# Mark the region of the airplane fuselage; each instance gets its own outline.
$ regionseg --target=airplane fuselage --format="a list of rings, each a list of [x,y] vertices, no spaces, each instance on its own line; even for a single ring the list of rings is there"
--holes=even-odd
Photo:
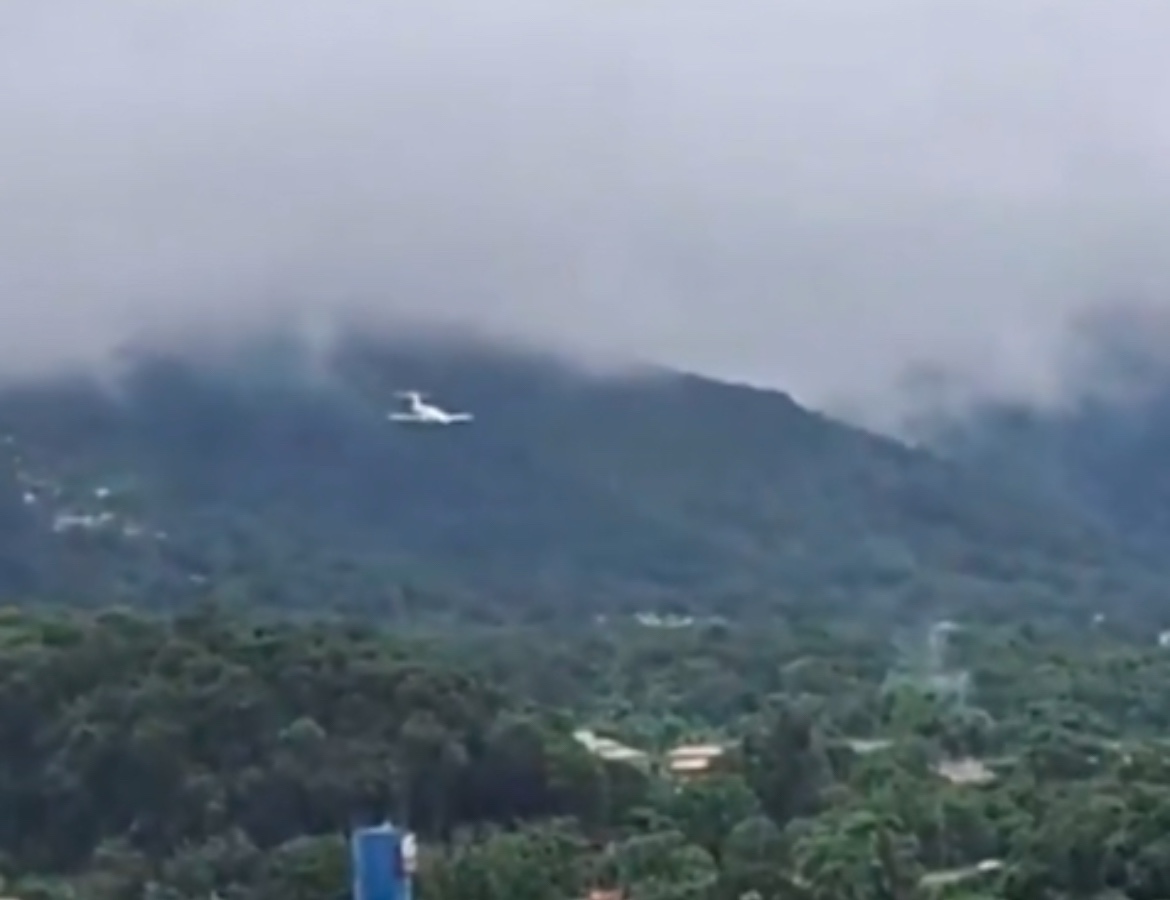
[[[425,403],[417,392],[405,392],[401,395],[408,401],[409,412],[390,415],[391,420],[406,423],[445,425],[469,422],[474,418],[470,413],[449,413],[435,406]]]

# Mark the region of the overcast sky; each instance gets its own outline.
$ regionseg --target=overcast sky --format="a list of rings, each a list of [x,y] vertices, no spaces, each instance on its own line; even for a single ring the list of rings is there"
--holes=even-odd
[[[424,0],[8,0],[0,5],[0,371],[27,372],[101,356],[141,328],[252,324],[274,314],[325,319],[337,312],[437,318],[614,357],[634,356],[787,387],[809,402],[885,395],[920,363],[977,374],[980,385],[1035,396],[1051,389],[1066,328],[1081,311],[1108,301],[1170,302],[1170,5],[1164,0]]]

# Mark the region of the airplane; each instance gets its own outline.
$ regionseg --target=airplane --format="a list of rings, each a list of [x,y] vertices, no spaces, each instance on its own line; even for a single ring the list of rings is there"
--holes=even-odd
[[[388,418],[392,421],[407,423],[443,425],[448,425],[469,422],[473,420],[473,415],[469,413],[450,413],[436,406],[424,402],[422,393],[416,391],[400,391],[395,395],[407,400],[410,408],[410,412],[400,413],[391,413]]]

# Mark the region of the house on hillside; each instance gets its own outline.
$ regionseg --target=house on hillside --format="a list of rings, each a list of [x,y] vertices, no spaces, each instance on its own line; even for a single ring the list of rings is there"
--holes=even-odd
[[[671,774],[684,779],[697,777],[708,773],[715,769],[726,754],[726,747],[719,744],[681,745],[669,751],[666,757],[666,768]]]
[[[893,745],[893,740],[882,738],[849,738],[842,742],[854,753],[861,755],[867,755],[890,749]]]
[[[937,774],[953,784],[960,785],[981,786],[995,781],[997,776],[993,770],[983,761],[973,758],[962,758],[964,759],[946,760],[938,763],[935,768]]]
[[[677,746],[660,758],[653,757],[647,752],[630,747],[610,738],[601,736],[590,730],[582,729],[574,732],[574,737],[584,748],[597,757],[608,762],[618,762],[649,768],[652,764],[667,774],[683,779],[689,779],[706,774],[718,768],[727,755],[727,748],[720,744],[698,744]]]
[[[622,890],[618,889],[592,889],[587,893],[586,900],[624,900],[624,895]]]
[[[600,736],[589,730],[582,729],[574,732],[574,738],[591,753],[601,759],[610,762],[621,762],[636,765],[648,765],[650,757],[646,752],[625,745],[611,738]]]

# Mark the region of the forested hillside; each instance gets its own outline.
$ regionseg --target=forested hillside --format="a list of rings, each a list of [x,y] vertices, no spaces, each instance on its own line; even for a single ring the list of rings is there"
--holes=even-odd
[[[1119,537],[1161,554],[1170,546],[1170,399],[1170,381],[1158,380],[1141,396],[1116,400],[1086,399],[1065,408],[1049,411],[1006,405],[985,407],[957,420],[943,422],[932,438],[937,449],[966,465],[999,472],[1002,478],[1032,485],[1080,517],[1094,519]]]
[[[922,419],[918,435],[937,452],[965,466],[996,473],[1002,481],[1027,488],[1075,518],[1089,520],[1151,556],[1166,558],[1170,547],[1170,371],[1164,350],[1168,320],[1158,307],[1102,310],[1087,323],[1060,397],[1046,404],[984,400],[967,409],[949,410]]]
[[[571,900],[605,888],[636,900],[924,900],[958,893],[1021,900],[1121,891],[1134,900],[1160,900],[1170,887],[1163,825],[1169,815],[1170,655],[1157,636],[1168,625],[1158,564],[1095,509],[996,466],[950,461],[810,412],[783,395],[670,372],[596,379],[545,358],[474,347],[349,344],[327,366],[281,344],[204,357],[139,357],[115,383],[70,379],[11,387],[0,396],[1,578],[14,603],[0,619],[0,883],[21,900],[339,900],[347,888],[346,832],[355,823],[391,818],[417,831],[422,846],[417,888],[421,900]],[[387,420],[395,390],[418,387],[477,417],[467,425],[424,429]],[[708,768],[676,769],[672,752],[697,743],[713,754]]]
[[[446,628],[432,635],[390,635],[367,626],[264,624],[202,607],[167,621],[113,609],[93,617],[7,611],[0,615],[0,874],[6,894],[28,900],[340,900],[348,891],[346,833],[353,824],[391,818],[417,832],[421,848],[415,891],[425,900],[565,900],[607,888],[633,900],[879,900],[948,897],[1091,897],[1109,889],[1134,900],[1159,900],[1169,888],[1170,747],[1170,656],[1152,640],[1129,641],[1103,628],[937,626],[900,640],[851,620],[658,629],[629,626],[566,630]],[[670,748],[699,741],[714,747],[715,762],[689,774],[670,767]],[[591,728],[633,751],[618,759],[590,750],[577,730]]]
[[[1007,483],[804,409],[785,395],[674,373],[593,379],[548,359],[474,346],[348,343],[326,364],[310,365],[292,345],[255,344],[209,358],[140,356],[112,387],[77,379],[25,385],[0,393],[0,585],[13,600],[116,601],[169,609],[206,596],[288,611],[344,610],[395,616],[532,619],[644,609],[691,609],[740,617],[803,604],[822,611],[863,605],[878,615],[974,609],[987,616],[1060,608],[1082,617],[1106,596],[1117,609],[1147,607],[1161,600],[1156,567],[1138,562],[1121,541]],[[456,428],[412,429],[386,420],[396,389],[422,388],[453,407],[474,410],[475,422]]]

